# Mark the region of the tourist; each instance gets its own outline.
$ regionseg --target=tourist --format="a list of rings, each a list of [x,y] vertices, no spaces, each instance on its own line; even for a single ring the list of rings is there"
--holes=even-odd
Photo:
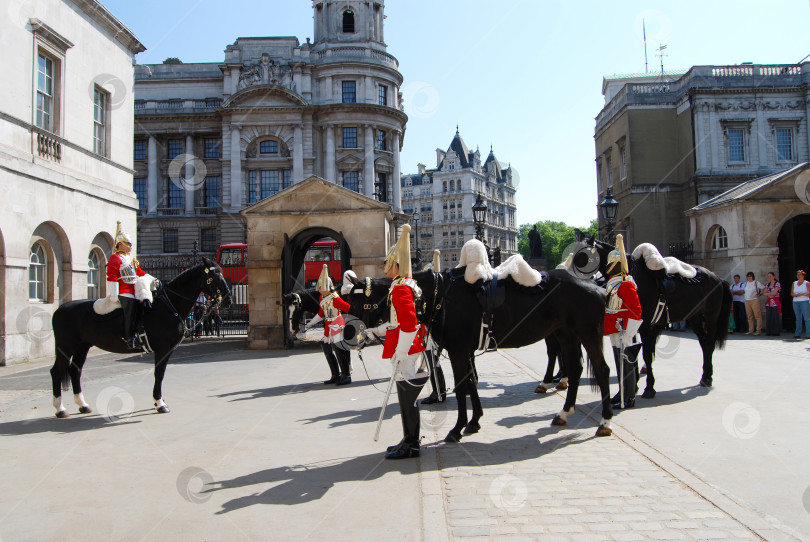
[[[765,307],[765,328],[767,336],[779,336],[781,328],[780,318],[781,312],[781,302],[780,298],[781,288],[781,284],[777,281],[774,272],[769,272],[767,276],[769,281],[765,284],[764,294],[766,298]]]
[[[793,307],[796,320],[795,339],[806,338],[807,335],[803,335],[802,330],[802,323],[804,320],[804,330],[805,334],[810,334],[810,289],[805,279],[806,275],[805,271],[801,269],[797,271],[797,279],[792,285],[791,294],[793,298]]]
[[[761,307],[759,298],[764,290],[764,286],[759,282],[755,280],[755,276],[753,272],[749,272],[745,275],[747,279],[744,288],[745,309],[748,321],[748,330],[745,334],[761,335],[763,325]]]

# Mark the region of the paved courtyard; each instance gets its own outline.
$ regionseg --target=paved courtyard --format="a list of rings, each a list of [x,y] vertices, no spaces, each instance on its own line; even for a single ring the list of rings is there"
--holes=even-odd
[[[481,432],[453,445],[440,442],[455,421],[455,401],[423,410],[423,457],[395,462],[382,460],[384,446],[399,441],[401,430],[394,398],[387,409],[380,442],[372,441],[389,369],[374,347],[364,350],[364,364],[353,354],[354,384],[346,387],[323,386],[328,370],[319,349],[305,346],[289,351],[248,351],[240,341],[183,345],[168,369],[163,391],[172,413],[160,416],[151,409],[152,365],[147,358],[95,354],[84,367],[84,392],[95,413],[79,416],[69,391],[64,398],[72,417],[57,421],[50,403],[49,361],[0,368],[0,479],[0,540],[358,540],[460,540],[483,537],[504,540],[810,540],[810,439],[802,386],[809,378],[808,343],[736,336],[715,356],[715,386],[711,391],[695,387],[700,375],[699,346],[691,333],[671,333],[661,339],[656,370],[658,397],[616,415],[612,438],[593,437],[599,417],[595,394],[586,383],[581,389],[576,411],[565,428],[551,427],[550,420],[564,403],[561,394],[534,395],[535,378],[545,370],[545,345],[485,354],[477,359],[484,415]]]

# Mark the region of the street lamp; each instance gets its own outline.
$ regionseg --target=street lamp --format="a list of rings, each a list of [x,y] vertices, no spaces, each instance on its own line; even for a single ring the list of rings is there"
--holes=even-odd
[[[419,209],[415,208],[412,214],[411,219],[413,220],[415,228],[415,238],[416,242],[415,255],[416,265],[418,268],[421,264],[421,254],[419,246],[419,238],[418,225],[421,215]]]
[[[602,211],[602,215],[606,222],[606,242],[610,243],[614,243],[613,233],[614,223],[619,202],[613,198],[612,187],[608,187],[605,198],[599,205]]]
[[[476,239],[483,242],[484,236],[483,227],[486,221],[486,214],[488,209],[486,204],[483,200],[482,195],[478,192],[474,205],[472,206],[473,216],[476,232]]]

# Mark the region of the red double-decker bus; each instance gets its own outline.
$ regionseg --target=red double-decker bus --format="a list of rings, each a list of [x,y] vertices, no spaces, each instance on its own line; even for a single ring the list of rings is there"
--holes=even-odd
[[[229,281],[231,285],[248,285],[248,274],[246,266],[247,256],[247,244],[232,243],[234,244],[224,244],[219,247],[217,255],[217,262],[222,269],[224,278]]]
[[[314,287],[321,273],[323,265],[327,263],[333,282],[337,283],[342,280],[342,275],[340,246],[337,241],[330,239],[328,240],[316,241],[307,251],[304,264],[305,270],[305,282],[308,287]]]

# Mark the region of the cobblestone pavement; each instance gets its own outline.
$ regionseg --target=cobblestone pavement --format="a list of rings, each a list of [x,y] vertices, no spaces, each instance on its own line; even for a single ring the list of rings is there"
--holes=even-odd
[[[753,539],[790,540],[794,539],[693,479],[701,494],[652,460],[657,460],[682,477],[690,476],[639,443],[626,442],[620,429],[610,439],[593,436],[601,413],[576,411],[565,427],[551,427],[550,421],[563,405],[562,394],[534,395],[535,376],[505,353],[497,352],[476,358],[482,383],[479,387],[484,413],[481,432],[456,445],[439,445],[423,461],[423,491],[439,493],[446,502],[447,539],[454,540],[483,537],[505,540],[615,541],[650,540],[742,540]],[[446,410],[439,408],[423,415],[438,442],[455,423],[455,402],[448,402]],[[431,462],[439,467],[437,479],[431,480]],[[725,511],[711,501],[722,501]]]

